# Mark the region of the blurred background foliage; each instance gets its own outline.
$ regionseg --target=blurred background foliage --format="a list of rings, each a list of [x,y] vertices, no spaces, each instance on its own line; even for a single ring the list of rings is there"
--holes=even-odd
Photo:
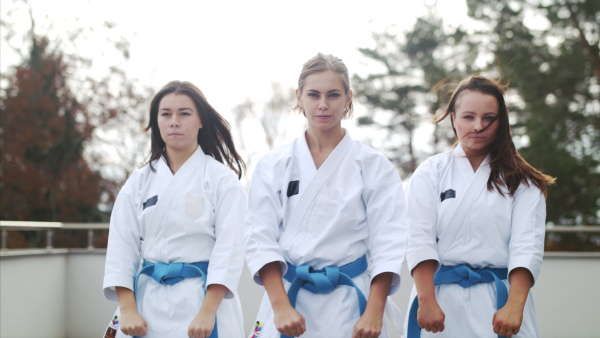
[[[353,76],[355,99],[367,108],[366,114],[355,117],[359,126],[383,136],[379,147],[396,165],[405,181],[422,161],[452,145],[455,140],[448,123],[433,125],[431,117],[442,107],[447,96],[444,88],[471,74],[480,74],[496,78],[510,85],[507,97],[515,142],[525,159],[545,173],[557,178],[557,184],[549,188],[547,222],[557,225],[600,225],[600,61],[599,44],[600,0],[467,0],[470,23],[462,26],[433,8],[408,31],[400,33],[391,28],[373,33],[373,47],[359,49],[366,64],[377,71]],[[17,32],[9,21],[2,19],[3,45],[8,46],[16,39],[26,39],[28,50],[19,49],[23,62],[2,74],[2,89],[0,93],[0,130],[2,153],[0,172],[0,220],[83,222],[107,222],[116,193],[128,175],[142,163],[149,148],[148,136],[144,131],[147,107],[153,91],[127,75],[128,37],[107,38],[103,47],[119,56],[122,62],[105,69],[103,75],[92,77],[86,73],[93,61],[80,56],[67,46],[91,37],[107,36],[114,24],[109,22],[94,31],[82,29],[63,40],[52,40],[36,31],[32,15],[31,30],[25,34]],[[273,82],[271,100],[258,105],[249,98],[234,108],[232,125],[249,164],[255,163],[253,150],[246,148],[244,140],[261,133],[269,149],[279,145],[286,131],[289,102],[294,100],[293,90]],[[546,241],[548,250],[600,250],[600,236],[590,235],[576,245],[578,235],[554,235]],[[11,236],[11,242],[40,246],[42,235]],[[249,135],[242,135],[242,122],[256,125]],[[58,242],[72,243],[78,236],[71,232]]]

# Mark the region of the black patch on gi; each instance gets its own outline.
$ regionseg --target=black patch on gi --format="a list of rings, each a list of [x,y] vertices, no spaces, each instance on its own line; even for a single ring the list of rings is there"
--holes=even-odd
[[[158,200],[158,196],[156,195],[147,200],[147,201],[143,203],[143,210],[147,208],[148,207],[152,206],[156,204]]]
[[[287,197],[290,197],[299,193],[299,180],[295,180],[297,181],[290,181],[288,185],[287,193]]]
[[[441,194],[440,199],[441,197],[441,202],[442,202],[446,199],[452,198],[456,198],[456,192],[454,191],[455,190],[449,189],[442,193]]]

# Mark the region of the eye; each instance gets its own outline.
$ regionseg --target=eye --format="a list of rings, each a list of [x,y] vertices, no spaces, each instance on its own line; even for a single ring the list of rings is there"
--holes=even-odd
[[[318,97],[318,94],[313,92],[311,92],[307,94],[309,95],[307,96],[312,97]]]
[[[473,118],[473,116],[469,115],[464,115],[463,118],[464,119],[472,120]]]
[[[182,112],[181,115],[185,116],[189,116],[192,115],[188,112]]]
[[[484,120],[488,121],[492,121],[496,118],[493,116],[486,116],[485,115]]]
[[[336,98],[340,96],[340,94],[338,93],[331,93],[329,96],[329,97]]]
[[[159,115],[162,116],[169,116],[170,114],[171,113],[164,111],[166,112],[163,112]]]

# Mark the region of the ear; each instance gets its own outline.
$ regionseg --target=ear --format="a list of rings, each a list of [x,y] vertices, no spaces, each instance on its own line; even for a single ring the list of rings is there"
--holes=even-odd
[[[353,98],[353,91],[351,90],[349,90],[347,97],[346,104],[344,105],[349,106]]]

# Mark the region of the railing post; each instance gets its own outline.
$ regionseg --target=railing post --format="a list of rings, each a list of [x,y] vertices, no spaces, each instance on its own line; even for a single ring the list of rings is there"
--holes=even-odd
[[[47,241],[46,245],[46,249],[49,250],[53,248],[53,231],[50,229],[48,229],[46,233],[46,241]]]
[[[95,249],[94,246],[94,232],[92,229],[88,229],[88,241],[87,250],[92,251]]]
[[[1,250],[4,251],[8,251],[7,241],[8,235],[8,231],[4,229],[1,232]]]

